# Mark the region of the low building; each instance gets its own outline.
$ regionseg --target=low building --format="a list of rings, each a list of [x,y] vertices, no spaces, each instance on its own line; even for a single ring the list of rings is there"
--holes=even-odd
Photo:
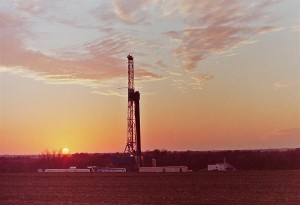
[[[170,173],[170,172],[174,173],[175,172],[179,173],[182,172],[186,172],[190,171],[187,166],[167,166],[163,167],[141,167],[139,168],[139,172],[149,172],[153,173],[166,172]]]
[[[71,167],[68,169],[45,169],[44,173],[45,172],[58,173],[80,173],[87,172],[91,172],[91,170],[89,169],[78,169],[75,167]]]
[[[208,166],[207,170],[210,171],[236,171],[237,169],[235,168],[224,159],[223,163],[214,164],[212,165],[208,165]]]
[[[98,172],[114,172],[112,173],[119,172],[119,173],[122,172],[122,173],[126,172],[126,168],[116,168],[104,167],[100,167],[102,168],[97,168],[95,169],[97,173]]]

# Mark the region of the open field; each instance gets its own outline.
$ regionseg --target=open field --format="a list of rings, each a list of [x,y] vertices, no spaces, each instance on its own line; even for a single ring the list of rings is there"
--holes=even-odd
[[[45,204],[49,205],[94,204],[223,204],[286,204],[300,204],[300,170],[295,171],[245,171],[225,173],[209,172],[183,173],[72,173],[39,173],[17,174],[0,174],[0,204],[6,205],[11,204]]]

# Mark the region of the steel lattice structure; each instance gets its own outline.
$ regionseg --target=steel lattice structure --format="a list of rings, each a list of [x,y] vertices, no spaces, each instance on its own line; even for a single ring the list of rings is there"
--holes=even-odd
[[[128,107],[127,126],[127,143],[125,148],[125,152],[132,154],[133,154],[136,149],[136,135],[135,128],[134,103],[131,97],[134,92],[134,66],[133,57],[129,55],[127,56],[128,60]]]
[[[136,162],[140,167],[141,157],[141,151],[140,130],[140,118],[139,107],[140,93],[134,89],[134,64],[133,57],[130,55],[127,56],[128,62],[128,106],[127,127],[127,143],[125,149],[125,153],[129,153],[131,155],[136,157]]]

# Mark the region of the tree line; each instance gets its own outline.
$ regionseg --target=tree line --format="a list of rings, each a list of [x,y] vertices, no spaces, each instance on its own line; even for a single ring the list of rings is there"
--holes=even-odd
[[[279,150],[272,150],[248,151],[244,150],[212,151],[180,151],[156,150],[143,152],[143,166],[152,166],[152,159],[156,159],[157,166],[176,166],[178,165],[187,166],[194,171],[198,171],[207,169],[207,165],[210,164],[222,163],[224,158],[234,167],[239,170],[287,170],[300,169],[300,148],[281,151]],[[18,156],[14,157],[0,156],[0,172],[4,173],[17,172],[35,172],[39,169],[43,170],[51,168],[68,168],[71,166],[75,166],[78,168],[85,168],[89,166],[109,167],[112,166],[111,162],[113,157],[122,155],[122,153],[77,153],[69,155],[65,155],[60,152],[46,150],[37,157],[27,156]]]

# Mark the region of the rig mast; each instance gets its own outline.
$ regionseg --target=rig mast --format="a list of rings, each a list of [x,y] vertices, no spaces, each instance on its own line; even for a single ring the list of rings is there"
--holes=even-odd
[[[130,55],[127,56],[128,62],[128,107],[127,128],[127,143],[125,149],[125,153],[127,153],[135,157],[135,159],[137,167],[141,167],[141,148],[140,127],[140,118],[139,105],[140,95],[139,91],[135,91],[134,86],[134,64],[133,57]]]

